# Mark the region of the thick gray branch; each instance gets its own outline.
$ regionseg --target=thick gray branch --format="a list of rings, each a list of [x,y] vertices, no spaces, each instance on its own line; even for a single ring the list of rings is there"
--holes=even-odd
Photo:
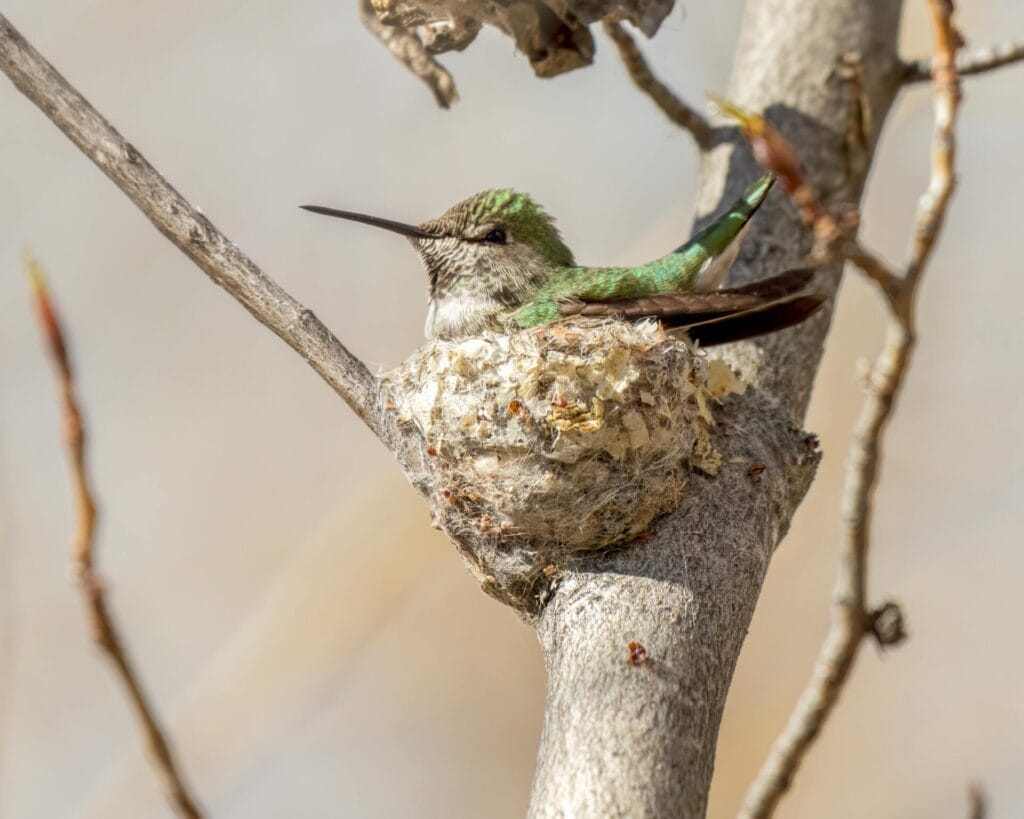
[[[735,665],[774,546],[785,532],[810,477],[809,462],[798,457],[804,438],[786,429],[804,416],[828,327],[827,314],[796,328],[730,350],[728,356],[761,390],[731,401],[720,420],[719,444],[728,447],[724,460],[749,466],[725,471],[717,479],[699,479],[681,508],[658,524],[655,538],[609,556],[576,560],[537,622],[549,673],[549,696],[531,808],[531,816],[703,816],[710,782],[719,722]],[[750,110],[763,110],[803,158],[816,189],[829,192],[830,201],[857,204],[878,132],[903,77],[896,51],[901,0],[749,0],[727,97]],[[801,264],[812,240],[792,206],[779,194],[772,196],[749,235],[736,274],[738,279],[751,279]],[[704,216],[713,212],[758,174],[754,162],[737,136],[705,154],[698,207]],[[848,136],[852,105],[869,105],[867,157],[851,155]],[[844,54],[859,53],[865,67],[863,94],[855,98],[838,68]],[[645,646],[649,660],[638,667],[626,662],[626,646],[634,641]],[[752,477],[750,463],[767,467]],[[830,282],[837,287],[840,272],[834,269]]]
[[[815,440],[787,423],[784,415],[764,397],[748,394],[730,399],[719,418],[720,434],[715,438],[726,465],[716,478],[693,477],[685,506],[656,524],[656,536],[646,543],[570,565],[538,624],[549,676],[548,702],[532,800],[532,817],[703,816],[712,771],[719,722],[735,664],[773,550],[810,483],[818,457]],[[645,647],[647,658],[640,666],[627,663],[627,646],[633,641]]]

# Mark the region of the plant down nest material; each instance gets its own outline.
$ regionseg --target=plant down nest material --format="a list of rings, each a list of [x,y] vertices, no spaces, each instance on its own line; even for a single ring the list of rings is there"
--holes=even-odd
[[[432,340],[386,378],[406,397],[398,410],[402,421],[418,425],[436,469],[436,503],[458,514],[460,520],[493,537],[494,545],[526,544],[544,562],[572,552],[627,542],[646,533],[656,517],[672,510],[681,502],[692,469],[715,475],[722,460],[712,446],[706,359],[683,339],[668,335],[654,322],[629,323],[604,319],[576,320],[508,334],[488,333],[468,339]]]

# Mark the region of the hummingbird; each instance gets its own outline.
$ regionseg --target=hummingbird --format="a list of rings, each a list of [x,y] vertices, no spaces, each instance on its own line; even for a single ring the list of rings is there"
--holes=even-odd
[[[613,317],[624,319],[656,318],[667,327],[681,329],[704,347],[776,331],[803,321],[821,306],[825,297],[810,286],[815,272],[809,269],[792,270],[727,290],[719,288],[736,257],[751,220],[772,187],[775,178],[769,174],[756,181],[726,211],[682,245],[659,259],[639,266],[597,267],[578,265],[551,218],[529,195],[506,188],[483,191],[457,204],[437,218],[415,225],[364,214],[313,205],[302,206],[305,210],[375,226],[408,237],[426,269],[428,283],[427,338],[455,338],[473,335],[487,329],[505,331],[535,327],[578,316]]]

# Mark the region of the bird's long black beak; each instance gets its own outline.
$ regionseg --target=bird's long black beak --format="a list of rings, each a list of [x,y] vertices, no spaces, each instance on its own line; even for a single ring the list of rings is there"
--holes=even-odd
[[[403,235],[410,238],[423,239],[434,239],[441,238],[441,234],[428,232],[416,226],[388,219],[352,212],[313,205],[304,205],[300,208],[315,213],[363,223]]]

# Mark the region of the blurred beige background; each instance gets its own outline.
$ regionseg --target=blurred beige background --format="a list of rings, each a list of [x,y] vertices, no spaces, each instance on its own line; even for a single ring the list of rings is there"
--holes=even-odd
[[[132,649],[203,804],[217,817],[340,816],[518,817],[526,806],[545,693],[541,657],[531,631],[478,590],[382,447],[306,366],[164,241],[112,185],[3,79],[0,90],[0,811],[2,817],[168,817],[118,688],[91,648],[65,563],[70,508],[51,375],[30,316],[19,256],[27,245],[42,259],[71,333],[92,437],[93,472],[102,500],[100,562]],[[583,262],[635,262],[660,254],[687,233],[696,169],[692,144],[632,88],[606,40],[594,68],[539,82],[508,41],[486,32],[466,54],[447,56],[463,100],[447,113],[360,27],[353,3],[8,0],[3,11],[182,191],[369,363],[391,367],[420,342],[425,288],[416,258],[396,237],[307,215],[295,205],[315,201],[419,222],[484,186],[511,185],[530,191],[549,207]],[[782,817],[963,817],[967,781],[984,782],[995,816],[1024,816],[1024,549],[1023,343],[1020,337],[1024,246],[1018,198],[1024,174],[1024,67],[969,81],[961,135],[961,187],[923,294],[920,351],[887,447],[871,572],[872,599],[898,598],[905,607],[913,637],[895,652],[864,651],[843,701],[781,810]],[[873,293],[852,277],[846,283],[808,423],[824,441],[823,467],[772,567],[736,677],[722,729],[711,816],[729,817],[802,685],[827,624],[842,458],[859,399],[854,366],[880,344],[881,307]],[[866,203],[865,234],[888,257],[900,260],[927,172],[929,93],[908,91],[890,119]],[[678,7],[647,51],[662,77],[693,101],[726,85],[741,2]],[[975,45],[1024,34],[1024,6],[1017,0],[976,0],[961,9],[962,28]],[[918,56],[929,48],[922,1],[908,0],[904,52]]]

